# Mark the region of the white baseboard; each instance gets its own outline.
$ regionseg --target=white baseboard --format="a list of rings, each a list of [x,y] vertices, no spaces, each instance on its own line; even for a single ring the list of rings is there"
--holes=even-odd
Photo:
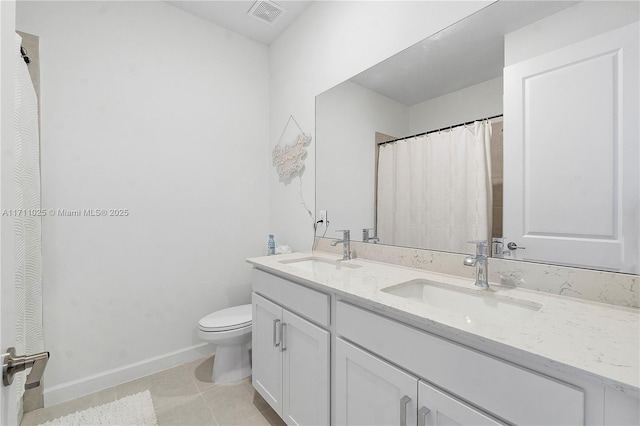
[[[199,344],[176,351],[147,359],[128,365],[57,385],[44,390],[44,403],[46,407],[58,404],[85,395],[95,392],[173,367],[201,358],[214,353],[215,346],[204,342]]]

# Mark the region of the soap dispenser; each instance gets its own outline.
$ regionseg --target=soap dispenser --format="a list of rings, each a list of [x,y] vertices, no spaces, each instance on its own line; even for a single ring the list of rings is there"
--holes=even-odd
[[[275,244],[274,235],[270,234],[269,233],[268,246],[268,255],[274,255],[275,253]]]

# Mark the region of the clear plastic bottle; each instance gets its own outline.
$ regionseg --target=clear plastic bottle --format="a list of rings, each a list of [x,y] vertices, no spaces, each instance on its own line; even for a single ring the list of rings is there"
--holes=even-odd
[[[274,235],[270,234],[269,233],[268,246],[268,255],[274,255],[275,253],[275,244]]]

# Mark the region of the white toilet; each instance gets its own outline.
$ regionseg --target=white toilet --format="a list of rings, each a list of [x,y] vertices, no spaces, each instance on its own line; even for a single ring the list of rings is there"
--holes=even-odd
[[[251,366],[249,352],[251,345],[252,317],[252,304],[247,304],[224,309],[205,316],[199,322],[199,336],[204,340],[217,346],[214,361],[212,377],[214,383],[226,383],[240,380],[251,375]]]

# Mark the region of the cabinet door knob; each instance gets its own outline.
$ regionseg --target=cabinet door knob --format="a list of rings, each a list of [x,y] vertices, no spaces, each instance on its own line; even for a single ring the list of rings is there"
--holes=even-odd
[[[277,348],[278,347],[280,346],[280,342],[276,340],[277,330],[277,326],[280,321],[280,319],[276,319],[274,320],[273,321],[273,334],[272,338],[273,342],[273,346]]]
[[[431,412],[429,411],[431,410],[424,406],[418,411],[418,426],[425,426],[427,425],[426,421],[427,415]]]
[[[400,403],[400,426],[406,426],[407,424],[407,408],[408,404],[411,400],[412,399],[408,396],[406,395],[401,398]]]

